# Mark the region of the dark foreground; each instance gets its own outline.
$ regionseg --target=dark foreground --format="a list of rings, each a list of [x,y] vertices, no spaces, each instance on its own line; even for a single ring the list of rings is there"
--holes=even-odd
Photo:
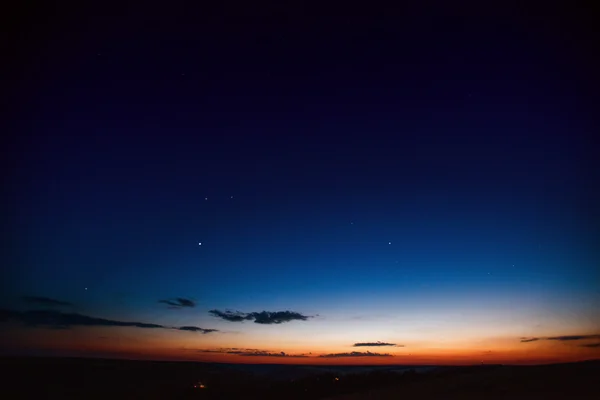
[[[91,359],[37,358],[0,358],[4,383],[0,397],[8,399],[68,398],[105,399],[184,399],[188,398],[207,399],[393,399],[577,399],[600,399],[600,361],[538,366],[491,366],[422,368],[390,367],[357,368],[349,367],[317,367],[270,365],[249,365],[244,366],[182,362],[158,362]]]

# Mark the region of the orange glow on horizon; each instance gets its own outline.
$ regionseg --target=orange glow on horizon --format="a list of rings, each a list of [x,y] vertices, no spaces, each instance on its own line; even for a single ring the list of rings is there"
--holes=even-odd
[[[169,335],[170,332],[154,332],[150,330],[119,329],[116,336],[114,328],[87,329],[60,331],[48,329],[32,330],[15,329],[6,331],[7,342],[17,348],[38,349],[41,353],[64,354],[68,356],[151,360],[254,364],[344,365],[456,365],[491,364],[538,364],[579,361],[600,358],[599,348],[580,346],[585,342],[553,341],[542,340],[529,343],[521,343],[519,337],[490,338],[471,343],[457,340],[443,343],[423,342],[407,342],[406,347],[356,347],[345,345],[319,349],[302,347],[297,343],[279,347],[261,345],[243,338],[238,336],[227,336]],[[392,357],[364,356],[336,357],[323,357],[327,355],[353,352],[390,353]],[[247,351],[252,355],[239,355],[240,351]],[[226,353],[228,349],[238,349],[230,354]]]

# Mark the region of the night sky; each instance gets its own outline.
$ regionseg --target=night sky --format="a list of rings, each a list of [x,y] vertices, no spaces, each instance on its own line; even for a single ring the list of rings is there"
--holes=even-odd
[[[10,136],[4,162],[6,203],[0,319],[5,335],[2,353],[240,362],[403,364],[534,363],[598,358],[600,346],[600,281],[598,245],[598,170],[592,138],[598,131],[590,16],[557,9],[482,10],[465,7],[396,10],[312,9],[298,5],[262,9],[237,6],[226,10],[168,6],[161,3],[113,10],[80,6],[25,9],[15,17],[5,51],[10,61],[2,67],[9,79],[3,96]]]

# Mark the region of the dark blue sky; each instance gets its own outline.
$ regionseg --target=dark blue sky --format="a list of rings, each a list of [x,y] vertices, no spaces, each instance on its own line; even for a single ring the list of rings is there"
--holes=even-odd
[[[203,327],[211,324],[207,309],[240,309],[245,312],[291,309],[325,318],[382,313],[390,316],[405,303],[424,319],[432,309],[468,309],[488,302],[510,313],[527,301],[541,319],[547,313],[560,322],[563,315],[579,315],[588,330],[591,306],[599,300],[598,259],[592,248],[598,231],[591,205],[598,199],[592,137],[597,128],[592,118],[591,63],[580,35],[587,25],[572,30],[570,15],[532,18],[509,12],[477,17],[462,9],[402,15],[320,18],[283,8],[276,17],[256,11],[253,18],[212,12],[198,18],[198,10],[173,10],[163,15],[160,8],[149,7],[120,17],[91,16],[78,10],[33,18],[45,40],[31,36],[15,47],[17,77],[12,85],[15,136],[8,184],[10,248],[5,255],[9,286],[3,297],[4,306],[17,307],[19,295],[40,295],[72,301],[80,312],[133,321],[172,317],[156,310],[158,299],[180,297],[195,299]]]

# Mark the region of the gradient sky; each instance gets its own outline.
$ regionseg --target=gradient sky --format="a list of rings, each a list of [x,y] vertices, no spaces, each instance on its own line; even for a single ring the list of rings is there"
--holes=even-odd
[[[415,10],[370,17],[351,9],[323,19],[297,9],[222,11],[124,7],[120,17],[98,15],[102,10],[50,9],[29,13],[17,27],[8,70],[15,77],[9,86],[12,138],[7,190],[9,209],[5,239],[1,320],[7,339],[3,352],[236,362],[447,364],[490,362],[533,363],[597,358],[600,350],[600,284],[596,203],[600,205],[591,137],[598,127],[592,119],[591,65],[582,36],[589,25],[551,9],[548,17],[529,18],[506,10],[486,17],[468,9]],[[290,313],[268,316],[261,311]]]

